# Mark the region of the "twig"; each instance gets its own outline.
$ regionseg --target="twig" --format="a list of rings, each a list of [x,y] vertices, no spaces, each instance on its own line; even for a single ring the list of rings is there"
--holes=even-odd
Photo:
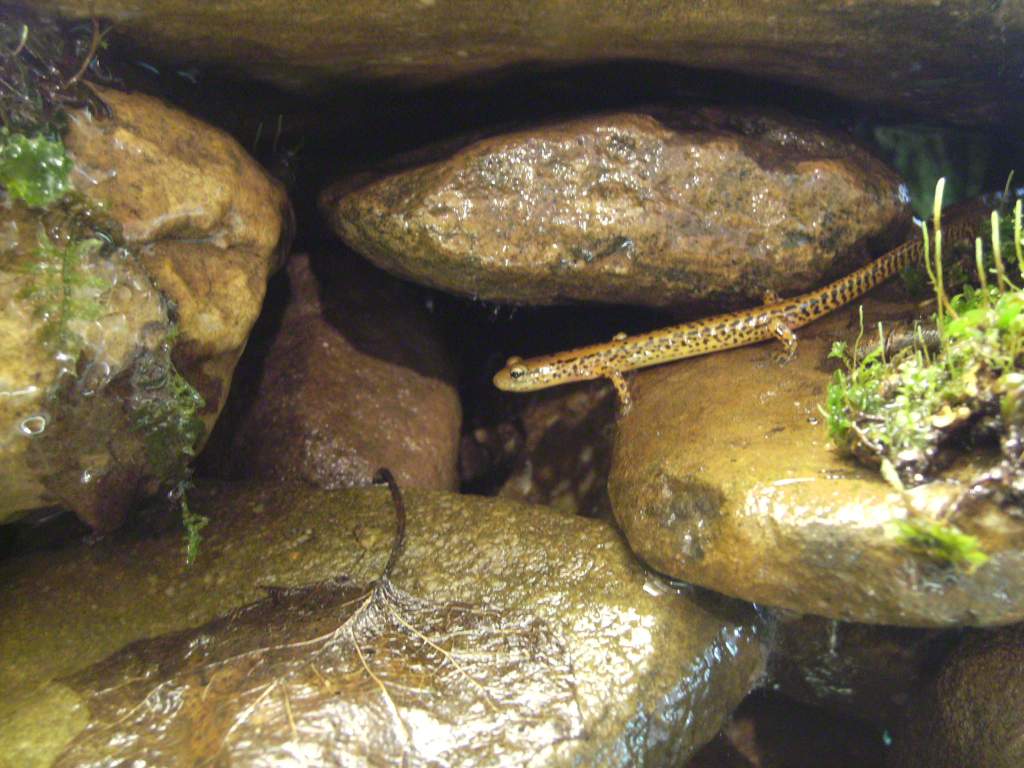
[[[396,564],[404,549],[406,524],[406,511],[401,491],[391,472],[386,468],[381,468],[374,474],[374,483],[386,483],[390,492],[394,506],[397,520],[396,527],[396,533],[389,558],[382,574],[381,580],[389,580]]]
[[[76,83],[86,72],[94,57],[101,37],[99,29],[99,23],[97,17],[92,17],[92,36],[89,49],[81,65],[76,73],[67,81],[63,84],[62,88],[67,89]]]

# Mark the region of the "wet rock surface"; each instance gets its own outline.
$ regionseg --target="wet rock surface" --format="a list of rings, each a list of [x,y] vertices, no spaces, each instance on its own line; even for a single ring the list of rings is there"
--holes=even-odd
[[[274,0],[235,6],[168,0],[37,0],[34,5],[80,18],[96,15],[112,19],[137,45],[157,56],[222,64],[292,89],[325,88],[339,79],[396,78],[407,81],[439,81],[513,66],[641,59],[671,62],[703,69],[726,70],[812,86],[848,98],[934,112],[944,118],[984,120],[1020,117],[1020,48],[1024,18],[1017,3],[980,4],[966,0],[937,4],[898,0],[839,5],[811,5],[800,2],[743,3],[723,1],[712,6],[634,0],[600,7],[568,5],[552,0],[506,3],[499,14],[474,0],[402,2],[310,2],[299,6]]]
[[[897,177],[852,141],[794,118],[721,108],[698,108],[595,116],[481,140],[436,163],[391,175],[352,192],[348,180],[324,192],[320,203],[334,230],[353,248],[390,272],[445,290],[488,300],[537,304],[577,300],[654,306],[733,303],[760,299],[767,288],[782,293],[800,292],[822,282],[823,276],[846,270],[868,251],[869,240],[891,238],[908,220]]]
[[[408,493],[408,540],[391,579],[401,597],[373,635],[354,634],[375,679],[362,666],[342,680],[320,670],[332,695],[322,709],[306,709],[320,684],[306,663],[299,677],[278,666],[280,683],[247,699],[263,724],[261,751],[322,748],[322,717],[343,714],[332,755],[361,754],[370,733],[386,754],[426,763],[437,747],[467,736],[448,716],[463,713],[474,726],[473,749],[463,756],[473,765],[501,763],[500,745],[523,746],[528,733],[530,754],[544,764],[678,764],[714,734],[763,671],[764,653],[751,613],[734,603],[674,592],[642,571],[610,526],[506,501],[424,492]],[[185,571],[178,536],[111,541],[6,561],[0,568],[0,689],[0,765],[46,764],[63,752],[71,763],[104,755],[105,741],[89,741],[104,726],[116,685],[130,689],[142,674],[183,694],[190,704],[159,719],[141,698],[131,716],[114,726],[123,755],[147,760],[157,752],[132,751],[138,745],[182,748],[176,755],[215,754],[224,723],[201,719],[202,691],[237,682],[254,639],[258,648],[312,640],[309,652],[326,653],[325,640],[345,631],[345,602],[361,594],[383,570],[396,526],[388,496],[382,489],[325,492],[298,485],[205,485],[193,495],[193,508],[211,517],[200,560]],[[556,717],[523,718],[516,699],[527,691],[546,696]],[[211,738],[180,742],[182,731],[158,728],[178,716],[209,726],[194,732]],[[265,601],[185,635],[168,635],[267,596],[263,585],[276,587]],[[234,659],[219,682],[205,675],[203,663],[222,652]],[[475,648],[521,654],[502,675],[501,654],[474,654]],[[493,712],[452,659],[499,703]],[[223,743],[228,758],[245,744],[228,736]],[[420,671],[409,681],[401,670],[410,657]],[[512,720],[526,729],[503,736],[498,729]],[[128,642],[146,640],[86,671]],[[392,709],[377,683],[391,687]],[[346,663],[360,657],[349,642]],[[353,582],[330,582],[341,572]],[[288,589],[315,583],[315,590]]]
[[[895,768],[951,768],[965,766],[980,768],[1011,768],[1024,764],[1024,624],[997,630],[971,633],[945,662],[932,682],[921,691],[908,710],[906,722],[894,733],[894,746],[889,764]]]
[[[750,601],[847,621],[928,627],[1011,623],[1024,615],[1021,523],[984,505],[956,523],[975,537],[992,559],[973,573],[955,570],[904,548],[887,529],[888,522],[907,518],[909,503],[919,517],[934,518],[966,489],[946,479],[920,486],[902,497],[874,471],[860,466],[832,449],[819,410],[831,373],[826,360],[832,341],[857,336],[857,307],[850,307],[801,330],[796,359],[782,367],[772,360],[767,345],[738,349],[641,372],[632,379],[633,410],[618,423],[609,488],[614,513],[636,554],[654,568],[684,580]],[[865,327],[898,317],[907,307],[865,300]]]
[[[411,290],[350,254],[337,252],[315,256],[294,254],[287,267],[289,298],[278,327],[268,331],[243,359],[231,403],[203,458],[208,474],[229,479],[301,479],[327,489],[369,484],[377,467],[388,466],[402,486],[451,490],[457,489],[457,456],[461,412],[453,367],[436,323]]]
[[[958,632],[857,624],[806,616],[798,619],[782,618],[777,626],[770,668],[771,686],[790,698],[814,707],[821,707],[842,715],[856,717],[890,728],[901,718],[914,693],[957,640]]]
[[[118,225],[135,257],[119,250],[110,260],[92,254],[82,261],[82,285],[103,284],[88,297],[80,291],[65,301],[90,301],[97,309],[77,329],[87,352],[76,373],[62,356],[33,341],[40,328],[40,311],[23,299],[32,292],[33,271],[22,262],[35,258],[38,224],[9,204],[4,216],[8,234],[19,231],[20,243],[6,256],[0,386],[3,390],[4,436],[0,445],[0,519],[12,519],[35,507],[59,505],[73,509],[91,525],[104,530],[118,526],[133,505],[155,490],[166,475],[146,457],[145,437],[127,411],[133,391],[128,382],[170,337],[172,316],[177,326],[173,355],[178,369],[206,400],[200,418],[209,430],[223,405],[232,372],[260,308],[267,278],[288,245],[287,201],[282,190],[227,135],[154,99],[95,87],[111,113],[106,119],[73,112],[65,142],[75,164],[71,182]],[[71,273],[64,255],[63,280]]]

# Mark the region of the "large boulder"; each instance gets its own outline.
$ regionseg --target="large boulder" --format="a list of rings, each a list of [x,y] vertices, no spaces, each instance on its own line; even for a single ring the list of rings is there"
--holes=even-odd
[[[192,2],[188,0],[35,0],[31,5],[77,18],[107,17],[147,55],[224,65],[293,89],[324,89],[340,80],[381,79],[424,82],[447,80],[518,65],[552,65],[634,58],[674,63],[706,70],[730,71],[806,85],[848,98],[931,112],[942,119],[977,120],[1019,119],[1022,108],[1020,73],[1024,57],[1024,11],[1017,2],[979,3],[967,0],[940,3],[900,0],[848,3],[808,3],[801,0],[723,0],[714,4],[633,0],[597,5],[556,0],[511,0],[496,13],[492,5],[471,0],[372,0],[298,3],[270,0],[241,4]]]
[[[449,291],[493,301],[544,304],[571,300],[661,306],[734,304],[760,299],[768,288],[784,294],[803,291],[846,269],[909,222],[904,191],[896,175],[848,138],[792,117],[721,108],[692,108],[594,116],[483,139],[439,161],[396,173],[354,190],[352,180],[343,180],[323,193],[320,203],[333,228],[350,246],[384,268],[415,281]]]
[[[710,740],[763,673],[766,652],[757,618],[747,606],[669,587],[640,566],[610,525],[507,501],[434,492],[407,492],[407,539],[383,601],[364,603],[368,584],[382,574],[395,534],[395,514],[383,488],[326,492],[301,484],[203,484],[192,493],[193,510],[210,518],[199,559],[186,571],[178,534],[78,546],[5,561],[0,574],[0,766],[48,765],[76,738],[64,764],[137,758],[154,766],[201,760],[223,747],[222,758],[314,753],[322,763],[357,761],[369,750],[390,762],[428,763],[442,757],[450,765],[505,765],[543,756],[544,765],[681,765],[700,745]],[[214,618],[263,597],[262,601],[223,620]],[[297,600],[292,587],[321,585]],[[111,693],[116,707],[141,694],[111,718]],[[220,698],[238,683],[238,696]]]
[[[888,764],[896,768],[1015,768],[1024,764],[1024,624],[993,631],[972,632],[944,662],[931,681],[921,689],[907,710],[905,721],[894,733],[894,747]]]

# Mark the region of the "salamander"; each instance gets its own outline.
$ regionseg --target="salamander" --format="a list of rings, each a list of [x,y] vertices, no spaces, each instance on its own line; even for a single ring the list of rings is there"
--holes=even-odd
[[[631,336],[620,332],[610,341],[525,360],[513,356],[493,378],[494,385],[504,391],[523,392],[603,377],[610,379],[618,393],[623,414],[629,411],[631,399],[624,372],[761,342],[774,337],[783,344],[783,359],[788,360],[796,352],[797,340],[794,331],[856,299],[900,270],[923,257],[925,247],[920,236],[901,244],[863,267],[818,289],[784,300],[772,292],[766,292],[763,306],[713,316]],[[943,225],[942,234],[947,243],[976,235],[977,219],[965,217]]]

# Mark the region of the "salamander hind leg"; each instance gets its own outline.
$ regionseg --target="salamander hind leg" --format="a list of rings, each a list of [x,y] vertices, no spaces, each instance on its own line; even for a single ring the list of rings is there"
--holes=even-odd
[[[782,302],[782,299],[778,293],[771,289],[766,289],[763,294],[763,303],[766,305],[770,305]]]
[[[607,374],[607,377],[611,382],[615,388],[618,395],[620,407],[619,411],[621,415],[625,415],[630,411],[632,404],[632,400],[625,376],[620,371],[612,371]]]
[[[785,364],[792,360],[797,348],[797,336],[781,318],[777,318],[771,322],[771,328],[773,335],[783,344],[783,351],[773,354],[773,359],[780,364]]]

